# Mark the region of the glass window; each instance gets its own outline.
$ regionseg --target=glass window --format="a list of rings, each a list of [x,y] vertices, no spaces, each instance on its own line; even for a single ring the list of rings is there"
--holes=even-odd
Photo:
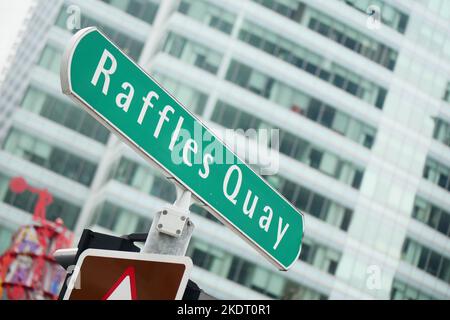
[[[109,135],[109,131],[101,124],[84,111],[71,103],[64,101],[49,94],[39,89],[29,87],[26,92],[22,101],[22,107],[25,109],[35,113],[75,131],[104,144],[107,142]]]
[[[51,45],[46,45],[43,50],[40,58],[38,62],[38,65],[54,73],[55,73],[59,74],[61,62],[62,54],[62,50],[59,49]]]
[[[81,16],[80,27],[83,28],[95,25],[99,27],[103,32],[127,54],[136,61],[137,61],[143,48],[143,43],[140,41],[132,38],[127,35],[96,20],[83,14]],[[67,22],[69,13],[67,11],[67,7],[65,4],[61,9],[61,10],[57,19],[55,25],[61,28],[66,29],[66,22]],[[74,29],[70,32],[74,33],[78,31],[78,29]],[[143,0],[129,0],[132,1],[145,1]],[[151,5],[152,1],[148,3]]]
[[[341,254],[333,249],[327,247],[312,240],[313,239],[305,238],[302,245],[302,249],[301,254],[299,259],[303,261],[316,267],[321,270],[331,274],[334,274],[338,266]]]
[[[438,118],[439,119],[435,119],[435,126],[433,136],[433,138],[442,143],[450,147],[450,123],[448,123],[443,120]]]
[[[259,292],[269,297],[277,299],[314,299],[327,298],[324,295],[293,281],[288,281],[274,272],[256,265],[240,257],[235,256],[225,250],[217,248],[210,244],[193,238],[190,243],[187,253],[192,259],[194,264],[199,267],[208,270],[213,273],[223,276],[230,280]]]
[[[34,138],[27,134],[14,129],[12,129],[6,138],[5,147],[4,149],[9,152],[32,162],[38,165],[88,186],[92,181],[96,169],[96,165],[71,153],[61,149],[51,146],[46,142]]]
[[[219,67],[222,56],[221,54],[191,40],[170,32],[166,40],[163,50],[171,55],[181,59],[181,60],[194,65],[208,72],[215,74]]]
[[[366,11],[369,5],[376,5],[381,8],[382,22],[386,25],[401,33],[405,33],[409,18],[408,15],[395,7],[389,5],[387,1],[380,0],[362,1],[361,0],[355,1],[339,0],[344,4],[350,6],[366,15]]]
[[[399,280],[394,278],[394,280],[391,289],[391,299],[396,300],[406,300],[410,299],[429,300],[436,299],[436,298],[429,295],[420,291],[422,290],[418,288],[415,288]]]
[[[433,183],[446,190],[450,191],[450,168],[428,157],[425,164],[423,177]]]
[[[175,186],[165,178],[158,176],[154,178],[154,180],[153,185],[151,190],[151,194],[167,201],[168,202],[173,203],[176,199],[176,193]]]
[[[159,4],[157,3],[160,1],[150,0],[100,0],[111,5],[115,7],[119,10],[126,12],[135,17],[151,24],[153,22],[157,12]]]
[[[280,148],[279,150],[280,152],[292,157],[292,156],[296,154],[296,149],[298,141],[294,135],[287,133],[285,133],[281,136],[280,134]]]
[[[148,232],[151,224],[151,219],[130,211],[108,202],[106,202],[101,204],[95,209],[91,223],[93,225],[97,225],[110,230],[119,235],[125,235],[135,233]]]
[[[144,166],[126,158],[120,158],[112,167],[112,169],[108,176],[109,179],[113,179],[125,184],[129,185],[143,192],[147,193],[171,203],[175,202],[176,194],[175,185],[168,180],[159,173],[149,166]]]
[[[449,81],[446,88],[442,99],[445,101],[450,103],[450,81]]]
[[[320,167],[321,171],[332,176],[335,176],[338,165],[338,158],[335,156],[331,154],[327,153],[325,153],[322,159],[322,161]]]
[[[450,272],[450,259],[433,250],[428,248],[416,241],[408,238],[406,238],[403,246],[402,255],[402,259],[416,267],[450,284],[450,279],[448,276]]]
[[[197,114],[201,116],[205,108],[208,97],[206,94],[180,81],[172,79],[171,77],[158,73],[153,73],[152,76],[164,87],[181,103],[188,109],[192,112]]]
[[[309,165],[313,168],[319,169],[322,159],[323,155],[323,152],[319,150],[315,149],[313,149],[310,151],[309,158]]]
[[[81,209],[81,207],[59,197],[53,195],[53,202],[47,206],[46,214],[46,218],[51,221],[55,221],[58,217],[63,220],[66,227],[73,230],[78,219]],[[17,208],[23,210],[29,214],[33,214],[38,199],[38,195],[27,190],[21,193],[14,193],[8,187],[1,196],[0,201]],[[0,184],[9,185],[9,178],[0,175]],[[52,193],[51,189],[49,193]]]
[[[347,132],[347,128],[349,121],[349,117],[343,113],[341,112],[336,112],[333,123],[331,127],[336,131],[342,134],[344,134]]]
[[[318,170],[358,189],[362,181],[364,170],[353,164],[346,161],[331,153],[320,150],[306,141],[286,131],[280,131],[279,152],[291,157],[295,158],[313,168]],[[266,123],[253,115],[239,110],[235,107],[218,100],[218,102],[212,115],[211,120],[228,128],[234,129],[243,128],[250,128],[244,124],[246,123],[250,124],[254,123],[261,127],[265,125],[272,127],[271,123]]]
[[[191,17],[211,27],[227,34],[231,33],[236,18],[235,14],[229,12],[225,9],[203,0],[182,0],[178,8],[178,11]]]
[[[306,11],[305,18],[301,23],[305,25],[310,29],[344,46],[349,49],[358,53],[390,70],[394,70],[396,60],[398,53],[394,50],[355,30],[332,18],[312,8],[308,7]],[[374,56],[372,48],[373,46],[378,54]],[[389,57],[390,59],[384,59],[384,57]]]
[[[421,197],[416,196],[412,215],[415,219],[421,222],[426,224],[430,227],[445,235],[450,236],[450,213],[421,198]]]
[[[312,121],[338,132],[369,149],[372,147],[375,139],[376,129],[339,111],[317,99],[311,97],[255,70],[239,62],[233,60],[231,63],[227,73],[226,79],[261,96],[265,97],[285,107],[287,107],[293,112],[305,116]],[[293,150],[289,155],[296,154]],[[228,127],[233,127],[231,122]],[[285,138],[290,140],[290,137]]]
[[[375,100],[376,96],[385,92],[383,88],[372,82],[357,75],[351,71],[334,63],[325,63],[325,59],[321,56],[312,52],[311,51],[283,38],[269,30],[251,22],[245,21],[239,35],[239,39],[253,46],[261,49],[313,75],[314,75],[347,92],[362,99],[380,109],[384,101],[384,97],[380,95],[380,100]],[[362,91],[362,87],[367,88]]]
[[[325,200],[322,196],[316,195],[315,195],[312,200],[311,205],[309,209],[309,212],[313,215],[317,217],[320,217],[321,215]]]

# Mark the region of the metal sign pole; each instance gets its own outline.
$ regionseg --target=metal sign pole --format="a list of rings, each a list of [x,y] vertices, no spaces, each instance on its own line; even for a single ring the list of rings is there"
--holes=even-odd
[[[171,255],[184,256],[185,254],[195,226],[189,218],[189,208],[191,204],[191,192],[186,190],[182,190],[177,186],[177,199],[174,204],[163,207],[160,211],[156,213],[149,232],[144,246],[141,250],[142,253],[150,253]]]

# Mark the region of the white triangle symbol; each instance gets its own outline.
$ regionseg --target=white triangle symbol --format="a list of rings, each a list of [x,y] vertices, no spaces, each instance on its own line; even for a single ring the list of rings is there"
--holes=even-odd
[[[132,294],[131,291],[131,283],[130,276],[127,275],[107,298],[106,300],[133,300]]]
[[[135,271],[133,266],[129,266],[123,273],[111,288],[105,295],[101,300],[137,300],[136,282]]]

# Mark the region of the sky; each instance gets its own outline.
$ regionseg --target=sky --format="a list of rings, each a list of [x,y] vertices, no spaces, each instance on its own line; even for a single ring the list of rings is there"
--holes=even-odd
[[[27,11],[33,0],[17,0],[13,1],[9,0],[0,0],[0,72],[3,72],[3,68],[5,65],[6,60],[8,56],[11,52],[12,46],[17,38],[18,32],[23,23],[23,21],[27,13]]]

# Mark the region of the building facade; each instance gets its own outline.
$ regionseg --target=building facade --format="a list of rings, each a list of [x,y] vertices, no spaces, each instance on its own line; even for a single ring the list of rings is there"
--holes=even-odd
[[[71,37],[79,28],[96,25],[189,109],[214,128],[244,129],[276,128],[280,130],[279,173],[264,177],[292,203],[305,213],[305,237],[299,261],[287,272],[278,271],[198,205],[192,207],[192,218],[196,227],[188,252],[195,265],[192,277],[205,291],[218,298],[257,299],[450,299],[450,92],[450,3],[445,0],[163,0],[54,0],[35,2],[23,36],[0,91],[0,249],[6,247],[11,234],[18,226],[29,222],[36,198],[32,193],[14,194],[8,188],[9,179],[20,174],[31,184],[47,188],[54,196],[54,203],[49,207],[48,218],[62,217],[67,225],[79,235],[85,227],[119,235],[149,230],[154,211],[176,198],[174,185],[62,94],[59,81],[61,56]]]

